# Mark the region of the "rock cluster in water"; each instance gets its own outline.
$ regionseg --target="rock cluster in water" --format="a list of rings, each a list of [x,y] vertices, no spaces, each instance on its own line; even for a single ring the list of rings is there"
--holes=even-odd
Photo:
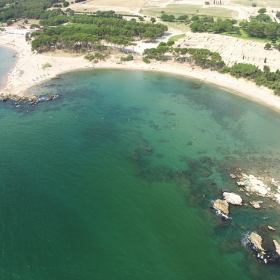
[[[31,104],[35,104],[40,100],[42,100],[42,97],[40,96],[27,96],[23,97],[15,95],[8,94],[2,93],[0,93],[0,101],[6,102],[4,101],[12,100],[18,102],[23,102],[27,101],[31,103]],[[52,100],[58,97],[58,95],[56,94],[51,94],[44,99],[47,100]]]
[[[237,182],[238,185],[244,187],[244,190],[248,193],[252,194],[256,194],[258,196],[269,198],[275,201],[279,204],[280,204],[280,184],[272,178],[269,177],[257,178],[253,175],[249,175],[242,173],[242,175],[241,180]],[[250,203],[256,208],[258,208],[258,204],[264,202],[262,201],[259,201],[255,202]],[[277,188],[274,192],[269,185],[268,184]]]
[[[231,204],[236,205],[242,205],[242,198],[240,197],[241,196],[234,193],[225,192],[224,191],[223,196],[225,200],[226,201]]]
[[[258,197],[262,197],[264,200],[253,200],[249,203],[256,209],[260,209],[263,204],[272,208],[275,206],[270,205],[273,200],[279,204],[280,204],[280,184],[272,178],[268,177],[258,177],[258,178],[253,175],[248,175],[244,173],[238,174],[236,175],[232,173],[228,175],[233,179],[235,179],[238,186],[243,187],[238,191],[244,193],[248,196]],[[252,232],[247,235],[245,244],[255,251],[257,258],[266,263],[280,263],[280,245],[275,238],[269,242],[265,244],[271,244],[273,240],[274,248],[271,247],[271,245],[267,245],[269,249],[263,249],[267,247],[263,245],[263,238],[257,232]],[[229,204],[236,205],[242,205],[242,200],[241,196],[231,192],[223,192],[223,200],[219,199],[215,200],[213,204],[214,209],[218,210],[225,214],[225,215],[229,215]],[[272,232],[277,230],[268,224],[267,229]],[[270,236],[266,236],[267,238],[271,238]],[[247,203],[244,204],[248,207]],[[265,234],[269,235],[268,232]]]
[[[213,205],[214,209],[215,209],[222,212],[222,213],[228,217],[229,213],[229,204],[236,205],[242,205],[242,198],[238,195],[234,193],[224,192],[223,194],[224,200],[218,199],[214,201]]]

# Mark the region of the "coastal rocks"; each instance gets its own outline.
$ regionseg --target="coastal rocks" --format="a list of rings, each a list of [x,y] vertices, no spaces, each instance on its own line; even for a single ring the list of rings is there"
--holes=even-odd
[[[232,179],[236,179],[238,177],[236,175],[232,174],[230,174],[230,176]]]
[[[275,244],[275,249],[278,255],[280,255],[280,244],[275,240],[273,240],[274,246]]]
[[[229,205],[227,201],[219,199],[218,199],[214,201],[213,207],[218,210],[220,210],[223,214],[228,215],[229,213]]]
[[[260,204],[264,202],[262,201],[253,201],[249,203],[256,209],[260,209],[261,208]]]
[[[4,102],[8,100],[9,98],[10,100],[10,95],[6,93],[2,92],[0,95],[0,101],[3,101]]]
[[[58,97],[58,95],[56,94],[51,94],[48,98],[48,100],[52,100]]]
[[[225,192],[224,191],[223,196],[226,202],[234,205],[242,205],[242,198],[238,195],[234,193]]]
[[[61,79],[61,76],[57,75],[52,78],[53,79]]]
[[[254,243],[254,244],[258,250],[259,250],[263,253],[261,254],[265,254],[265,251],[263,247],[262,246],[262,237],[256,233],[252,232],[249,237],[252,243]]]
[[[28,97],[28,101],[32,104],[35,104],[38,99],[37,97],[33,96],[29,98]]]

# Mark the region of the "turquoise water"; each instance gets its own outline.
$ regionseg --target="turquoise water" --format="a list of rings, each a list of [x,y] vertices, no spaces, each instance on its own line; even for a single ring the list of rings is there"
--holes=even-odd
[[[5,79],[7,76],[7,74],[12,68],[15,64],[17,57],[16,59],[15,54],[12,50],[5,48],[0,47],[0,88],[4,87]]]
[[[53,80],[31,90],[37,94],[60,94],[57,99],[32,105],[22,102],[19,107],[13,102],[0,103],[1,132],[0,137],[0,179],[0,241],[1,250],[0,279],[152,279],[280,279],[278,266],[265,266],[257,260],[250,250],[241,244],[242,237],[249,231],[256,230],[268,222],[279,231],[278,212],[260,211],[237,207],[231,209],[232,220],[230,224],[221,221],[210,208],[212,199],[220,197],[220,189],[237,189],[227,173],[235,167],[254,170],[267,169],[274,177],[279,178],[279,155],[280,119],[278,114],[264,107],[209,85],[177,76],[139,71],[94,70],[63,74],[61,80]],[[269,216],[269,220],[263,220],[263,216]]]

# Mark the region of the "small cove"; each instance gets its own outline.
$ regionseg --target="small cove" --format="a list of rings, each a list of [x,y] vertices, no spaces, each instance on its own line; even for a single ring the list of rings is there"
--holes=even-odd
[[[263,106],[203,83],[171,75],[138,71],[94,70],[63,74],[61,80],[53,80],[31,90],[37,94],[60,94],[57,99],[34,106],[22,103],[17,109],[12,101],[0,104],[0,117],[2,126],[0,155],[2,160],[0,169],[2,196],[0,205],[2,245],[2,268],[0,275],[4,280],[19,276],[23,279],[220,279],[264,279],[264,274],[275,280],[280,270],[275,266],[266,267],[258,262],[248,249],[241,244],[241,239],[248,231],[257,230],[259,225],[268,222],[278,229],[277,213],[232,208],[232,223],[225,226],[210,208],[210,200],[218,197],[222,188],[237,189],[224,168],[267,169],[273,177],[279,178],[279,115]],[[180,176],[180,171],[185,171],[186,177]],[[269,221],[263,220],[263,216],[269,216]]]

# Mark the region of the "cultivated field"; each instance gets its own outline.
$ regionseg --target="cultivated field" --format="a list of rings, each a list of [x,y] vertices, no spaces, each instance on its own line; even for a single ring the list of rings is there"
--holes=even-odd
[[[237,18],[239,13],[237,11],[222,7],[223,6],[211,6],[203,5],[205,6],[197,5],[175,4],[170,4],[172,5],[168,5],[165,7],[145,7],[141,10],[141,14],[142,13],[149,16],[153,16],[157,17],[161,15],[161,11],[163,11],[168,14],[172,14],[176,16],[184,14],[193,15],[208,15],[216,17],[227,18]]]

